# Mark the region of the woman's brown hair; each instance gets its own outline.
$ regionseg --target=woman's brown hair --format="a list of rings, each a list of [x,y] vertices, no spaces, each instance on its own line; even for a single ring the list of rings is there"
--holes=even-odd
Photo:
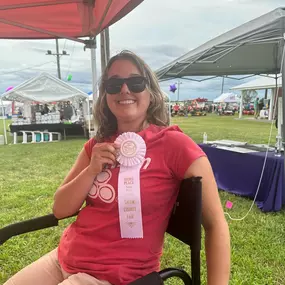
[[[117,130],[117,122],[116,118],[110,110],[107,104],[106,96],[106,92],[104,87],[104,83],[108,78],[108,73],[113,63],[117,60],[128,60],[132,62],[138,69],[142,76],[147,77],[147,87],[146,87],[150,94],[150,104],[147,113],[146,121],[151,124],[162,126],[167,126],[169,123],[169,119],[165,103],[165,95],[161,90],[157,79],[155,75],[147,64],[139,57],[133,53],[129,51],[123,51],[118,54],[114,56],[110,59],[104,72],[101,78],[99,86],[99,96],[97,100],[93,109],[93,117],[95,120],[95,125],[98,129],[95,137],[97,141],[102,141],[107,138],[115,134]]]

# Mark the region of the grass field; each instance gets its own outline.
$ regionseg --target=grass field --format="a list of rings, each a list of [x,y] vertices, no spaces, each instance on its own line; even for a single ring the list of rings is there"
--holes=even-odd
[[[1,167],[0,178],[0,228],[11,223],[50,213],[53,201],[53,194],[67,173],[84,143],[84,139],[77,139],[50,144],[0,146],[0,163]],[[232,253],[231,284],[239,285],[244,284],[254,285],[285,284],[285,272],[284,268],[285,252],[284,244],[285,228],[285,212],[273,213],[263,213],[254,206],[252,212],[245,220],[237,222],[228,220],[231,234]],[[208,140],[219,139],[229,139],[259,143],[267,143],[270,129],[270,124],[260,122],[244,120],[236,120],[231,117],[208,116],[204,117],[176,118],[172,122],[177,124],[197,142],[201,142],[204,131],[208,134]],[[52,249],[57,246],[62,231],[72,220],[61,222],[59,227],[44,230],[16,237],[5,243],[0,249],[0,285],[16,272]],[[189,270],[189,257],[187,247],[167,235],[165,243],[165,248],[162,260],[162,267],[176,266]],[[223,206],[228,199],[235,204],[230,214],[234,217],[242,217],[248,210],[251,204],[250,200],[222,192],[220,194]],[[203,247],[202,256],[202,277],[205,285],[205,256]],[[2,121],[0,127],[0,135],[2,132]],[[273,138],[277,132],[274,127]],[[170,284],[179,284],[175,280]]]

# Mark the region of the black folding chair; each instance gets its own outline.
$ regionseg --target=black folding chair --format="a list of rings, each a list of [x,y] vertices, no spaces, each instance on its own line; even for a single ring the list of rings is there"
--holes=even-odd
[[[200,261],[201,239],[202,203],[202,185],[200,177],[194,177],[183,180],[181,184],[177,200],[172,213],[168,226],[167,231],[169,234],[190,246],[191,254],[191,278],[185,270],[174,268],[168,268],[158,272],[153,272],[131,283],[131,285],[156,285],[163,284],[164,281],[172,277],[176,277],[181,278],[185,285],[200,285]],[[10,225],[0,229],[0,245],[12,237],[17,235],[55,226],[58,226],[58,219],[52,214],[45,216]],[[78,214],[77,212],[74,216]]]

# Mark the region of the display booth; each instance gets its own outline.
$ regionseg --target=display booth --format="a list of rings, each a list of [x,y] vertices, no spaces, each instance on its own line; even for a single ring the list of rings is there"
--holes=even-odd
[[[87,132],[90,127],[90,123],[85,121],[85,117],[89,117],[89,99],[87,94],[57,78],[47,73],[41,73],[41,74],[28,80],[16,87],[1,95],[1,99],[7,101],[13,101],[23,103],[17,114],[12,114],[12,122],[10,126],[10,131],[14,136],[14,143],[17,143],[17,135],[23,135],[23,142],[27,142],[27,132],[32,136],[31,142],[49,141],[53,139],[50,133],[54,133],[61,137],[61,135],[65,138],[70,135],[87,136]]]
[[[217,111],[218,115],[234,115],[236,110],[236,104],[240,101],[239,96],[233,93],[223,93],[213,101],[216,105],[217,103]]]
[[[245,91],[256,90],[254,91],[261,90],[271,90],[270,100],[265,100],[265,109],[260,111],[260,118],[266,118],[269,120],[275,119],[278,106],[278,97],[282,98],[282,74],[271,74],[266,77],[262,76],[254,80],[247,82],[243,84],[232,87],[231,89],[237,91]],[[242,110],[243,102],[243,95],[241,92],[240,110]],[[242,112],[240,112],[240,119],[242,116]]]

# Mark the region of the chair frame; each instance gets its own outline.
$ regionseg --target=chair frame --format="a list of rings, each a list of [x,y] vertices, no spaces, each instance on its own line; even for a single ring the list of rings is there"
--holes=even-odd
[[[183,270],[175,268],[169,268],[162,270],[158,273],[154,272],[131,283],[132,285],[145,284],[151,285],[162,284],[166,280],[172,277],[178,277],[183,280],[185,285],[200,285],[200,262],[201,240],[202,210],[202,186],[201,177],[191,177],[183,180],[181,184],[177,199],[168,225],[167,232],[184,243],[190,246],[191,258],[191,277]],[[0,245],[4,244],[11,237],[34,231],[51,227],[58,226],[59,219],[58,219],[52,214],[40,217],[9,225],[1,229],[0,230]],[[59,220],[66,219],[72,217],[77,216],[79,212],[78,212],[73,215]]]

